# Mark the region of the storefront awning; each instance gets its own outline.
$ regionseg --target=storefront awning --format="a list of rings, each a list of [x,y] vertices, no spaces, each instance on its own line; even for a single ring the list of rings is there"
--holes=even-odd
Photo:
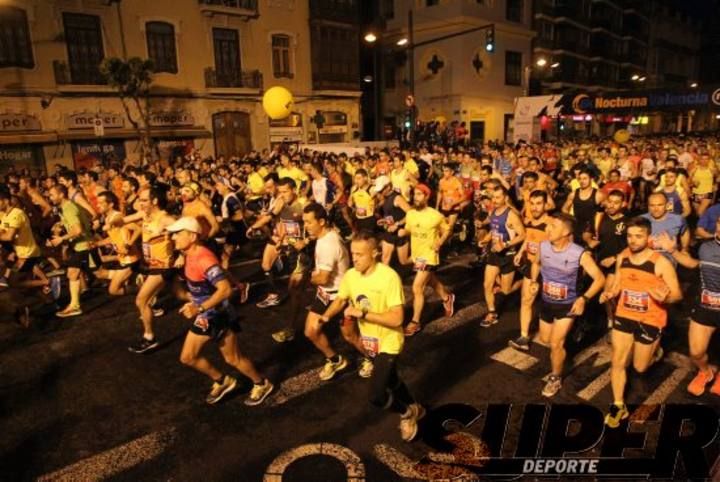
[[[105,129],[103,137],[97,137],[93,130],[85,129],[79,129],[59,132],[57,136],[60,140],[64,140],[68,141],[77,140],[106,139],[135,139],[138,137],[135,129]],[[162,128],[154,127],[151,131],[152,138],[202,137],[212,137],[211,133],[202,127]]]
[[[0,135],[0,145],[26,144],[41,143],[52,143],[57,141],[58,137],[57,132],[39,132],[37,133],[15,133],[7,135]]]

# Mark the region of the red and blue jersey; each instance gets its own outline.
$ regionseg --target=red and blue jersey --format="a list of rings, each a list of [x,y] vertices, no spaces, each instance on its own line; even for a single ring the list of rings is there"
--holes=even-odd
[[[197,305],[201,304],[212,296],[216,290],[217,283],[228,278],[214,253],[204,246],[200,246],[191,253],[188,253],[185,258],[184,274],[187,281],[188,288],[192,302]],[[217,311],[218,308],[223,308],[227,306],[227,301],[209,311]]]

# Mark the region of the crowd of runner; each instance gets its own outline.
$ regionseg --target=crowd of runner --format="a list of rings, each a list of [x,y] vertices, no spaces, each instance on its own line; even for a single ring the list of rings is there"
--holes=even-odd
[[[37,177],[10,169],[0,190],[2,265],[0,289],[31,291],[57,306],[56,317],[69,318],[83,315],[82,295],[94,285],[129,303],[132,298],[139,317],[138,339],[128,347],[135,354],[148,354],[159,347],[154,321],[163,315],[166,290],[184,302],[179,313],[191,322],[179,360],[213,379],[207,403],[216,403],[237,387],[237,379],[213,366],[201,353],[208,340],[216,343],[226,363],[254,382],[246,404],[261,404],[275,387],[239,350],[237,311],[252,296],[262,310],[289,303],[286,328],[269,335],[278,343],[289,343],[301,332],[326,358],[318,377],[327,381],[353,363],[337,351],[325,332],[327,323],[338,323],[344,340],[358,351],[358,375],[369,379],[369,399],[375,406],[399,413],[401,438],[412,441],[425,411],[403,382],[396,367],[406,339],[422,331],[428,286],[440,297],[446,318],[455,315],[455,294],[442,281],[442,265],[462,250],[477,255],[467,274],[482,280],[487,311],[477,326],[491,330],[513,298],[519,300],[518,334],[508,345],[526,352],[534,342],[549,347],[552,370],[541,393],[551,398],[561,390],[566,338],[577,319],[594,313],[607,322],[608,339],[612,346],[611,383],[614,401],[605,420],[613,428],[630,415],[624,401],[628,366],[642,374],[664,355],[660,343],[663,330],[683,312],[670,306],[684,298],[691,307],[688,340],[690,357],[699,370],[686,389],[698,397],[708,390],[720,396],[720,380],[707,355],[710,339],[720,322],[720,203],[716,204],[720,162],[720,138],[714,136],[636,138],[623,145],[607,140],[529,144],[444,145],[425,140],[412,149],[386,148],[352,156],[284,147],[236,158],[203,159],[197,154],[138,165],[127,161],[76,172],[59,167],[52,175]],[[239,281],[229,270],[233,258],[260,256],[261,273]],[[33,312],[25,305],[14,314],[20,323],[29,327]],[[413,278],[407,320],[402,278]]]

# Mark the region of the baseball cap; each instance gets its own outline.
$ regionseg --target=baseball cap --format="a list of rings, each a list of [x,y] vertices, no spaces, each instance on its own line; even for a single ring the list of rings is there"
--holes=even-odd
[[[202,234],[202,228],[196,218],[187,216],[186,217],[182,217],[172,224],[166,228],[167,231],[173,233],[183,231],[187,231],[198,234]]]
[[[390,178],[385,175],[384,175],[377,177],[371,191],[375,193],[378,193],[385,189],[391,182]]]
[[[431,193],[431,189],[425,184],[420,183],[415,186],[415,189],[419,190],[424,193],[427,197],[430,197]]]

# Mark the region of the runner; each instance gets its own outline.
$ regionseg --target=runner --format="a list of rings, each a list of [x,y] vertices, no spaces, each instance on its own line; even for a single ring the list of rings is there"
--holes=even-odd
[[[661,334],[667,323],[667,310],[665,305],[679,301],[682,295],[674,267],[667,259],[649,247],[652,224],[645,218],[639,217],[631,220],[627,226],[628,249],[618,257],[614,282],[612,286],[607,286],[600,298],[601,303],[620,297],[617,304],[611,337],[612,349],[611,382],[614,401],[604,421],[611,428],[615,428],[630,415],[624,402],[624,394],[627,377],[627,367],[631,361],[636,372],[641,374],[647,371],[650,366],[661,358],[663,353],[660,343]]]
[[[720,377],[716,376],[718,370],[717,366],[709,364],[708,350],[709,344],[713,334],[720,325],[720,218],[716,222],[714,238],[706,241],[700,246],[697,259],[692,258],[688,253],[676,249],[675,243],[667,236],[662,237],[660,241],[677,262],[681,265],[691,269],[699,268],[700,274],[699,298],[692,310],[688,332],[689,350],[690,358],[698,369],[698,373],[687,387],[688,392],[696,396],[701,396],[709,385],[715,380],[709,391],[716,395],[720,395]]]
[[[376,231],[377,227],[375,215],[375,200],[370,190],[368,175],[365,169],[360,168],[355,171],[354,182],[349,199],[348,205],[353,212],[353,224],[355,232],[364,231],[372,233]]]
[[[374,406],[400,414],[400,433],[403,440],[412,441],[418,434],[418,421],[424,417],[425,409],[416,402],[399,376],[397,370],[397,359],[403,349],[404,339],[402,326],[404,300],[401,280],[397,273],[386,265],[376,261],[379,253],[376,239],[366,233],[362,232],[355,235],[351,244],[353,267],[346,272],[341,281],[338,295],[321,317],[323,324],[328,322],[343,311],[346,319],[357,320],[363,355],[372,359],[373,366],[369,390],[369,399]]]
[[[533,315],[533,307],[538,293],[531,290],[531,266],[536,261],[539,254],[540,244],[548,239],[547,226],[550,219],[548,213],[548,193],[542,190],[535,190],[530,195],[525,207],[528,215],[525,221],[525,239],[514,259],[514,264],[519,268],[518,272],[523,275],[521,290],[520,323],[520,337],[509,341],[509,346],[522,351],[530,351],[530,337],[529,330]]]
[[[675,263],[672,257],[666,252],[655,241],[661,234],[665,233],[672,239],[678,243],[683,251],[687,252],[690,245],[690,232],[688,228],[687,223],[681,215],[667,212],[668,199],[664,192],[655,192],[650,195],[648,199],[648,213],[643,214],[642,217],[649,220],[651,224],[651,235],[649,241],[650,248],[662,253],[668,259]]]
[[[435,273],[440,263],[440,249],[451,234],[447,219],[438,211],[428,206],[431,195],[431,189],[426,184],[418,184],[414,189],[414,207],[407,212],[405,226],[398,231],[398,236],[403,237],[410,235],[410,249],[413,266],[416,273],[413,284],[413,313],[411,321],[405,328],[404,332],[405,336],[412,336],[421,330],[421,317],[425,302],[425,289],[429,284],[442,300],[446,318],[453,316],[455,296],[439,281]]]
[[[562,374],[566,356],[565,339],[571,328],[576,317],[583,315],[590,300],[602,290],[605,278],[588,251],[572,241],[574,218],[564,213],[558,213],[551,216],[547,226],[547,240],[540,243],[539,254],[532,265],[530,293],[535,294],[542,288],[539,335],[540,342],[550,347],[550,357],[552,370],[542,391],[543,397],[553,397],[562,387]],[[581,295],[582,272],[584,272],[592,279],[592,285]]]
[[[65,231],[65,235],[56,235],[47,242],[53,248],[67,242],[70,247],[67,263],[67,275],[69,283],[70,302],[66,308],[55,313],[62,318],[82,315],[80,300],[81,291],[87,287],[87,281],[85,277],[92,269],[100,267],[100,260],[95,250],[90,249],[91,231],[91,223],[88,213],[72,201],[67,198],[68,192],[64,186],[58,185],[50,189],[50,199],[52,203],[60,208],[62,224]]]
[[[304,208],[303,219],[308,236],[316,241],[315,248],[315,265],[310,281],[316,291],[315,295],[305,321],[304,334],[326,358],[325,364],[319,374],[320,379],[326,381],[332,379],[336,373],[347,367],[347,360],[333,349],[323,330],[322,316],[337,296],[341,280],[343,276],[350,266],[350,260],[349,255],[338,232],[329,226],[327,213],[318,203],[311,203]],[[345,338],[362,352],[362,345],[352,331],[354,327],[352,323],[341,323],[341,330]],[[372,364],[368,368],[363,361],[364,370],[359,371],[366,379],[372,371]]]
[[[665,171],[663,184],[656,188],[656,192],[663,192],[668,200],[666,211],[686,218],[692,213],[690,201],[687,194],[679,183],[677,183],[678,173],[676,169],[669,169]]]
[[[519,213],[510,205],[508,192],[503,188],[497,188],[492,191],[492,204],[493,208],[489,216],[490,231],[482,243],[490,246],[484,273],[484,293],[488,311],[479,325],[484,328],[489,328],[498,322],[500,309],[505,298],[512,290],[515,270],[514,263],[514,258],[520,246],[525,240],[525,230]],[[496,295],[495,290],[496,280],[499,276],[500,280],[500,290]]]
[[[602,191],[592,185],[593,180],[588,170],[581,170],[577,178],[579,182],[579,188],[570,194],[563,208],[563,212],[575,216],[575,231],[573,234],[575,240],[578,244],[582,244],[586,243],[588,239],[594,235],[593,230],[595,216],[604,201],[605,197]]]
[[[160,346],[155,336],[153,326],[153,317],[163,315],[163,310],[154,311],[153,307],[160,292],[165,285],[173,279],[176,273],[174,267],[174,258],[172,241],[166,231],[167,227],[175,222],[175,218],[169,215],[164,209],[164,193],[157,187],[145,187],[139,192],[137,203],[142,220],[142,244],[143,260],[141,286],[137,294],[135,302],[140,314],[144,334],[138,344],[128,347],[129,351],[138,354],[146,353]]]
[[[378,222],[384,229],[381,245],[382,247],[382,263],[389,266],[393,254],[397,249],[398,260],[401,265],[409,264],[409,244],[407,238],[398,237],[398,232],[405,223],[406,212],[411,208],[407,201],[397,192],[393,191],[391,182],[389,176],[383,175],[376,178],[374,185],[371,189],[371,193],[378,195],[380,202],[380,219]]]
[[[188,291],[181,296],[186,302],[178,312],[193,322],[186,336],[180,357],[181,362],[206,375],[214,381],[206,400],[210,404],[215,404],[237,387],[237,380],[230,375],[225,375],[200,354],[203,347],[210,340],[217,342],[224,360],[253,382],[253,386],[245,404],[251,406],[260,405],[274,389],[273,384],[258,372],[252,362],[241,353],[238,347],[237,334],[240,330],[237,316],[229,302],[232,292],[232,288],[216,256],[207,248],[199,244],[204,229],[195,217],[183,217],[166,228],[171,233],[175,247],[185,256],[184,276],[187,281]]]

